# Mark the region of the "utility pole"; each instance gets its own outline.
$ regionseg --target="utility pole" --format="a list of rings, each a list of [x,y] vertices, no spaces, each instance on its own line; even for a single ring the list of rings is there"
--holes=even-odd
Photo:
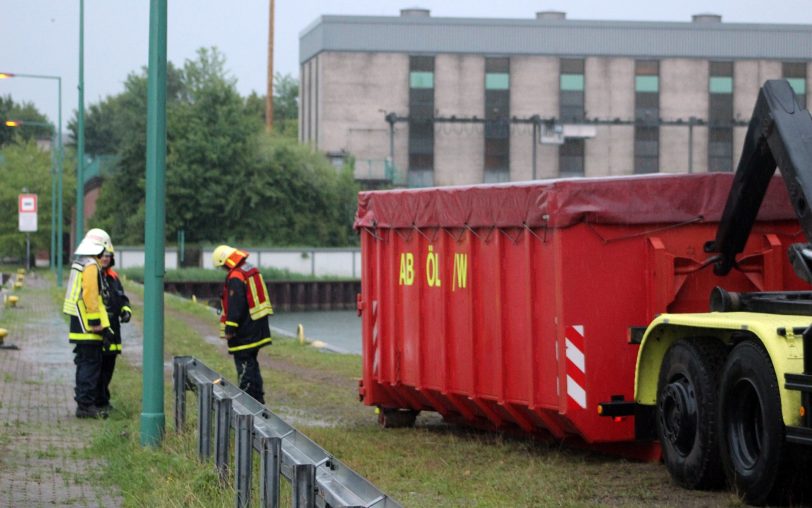
[[[267,60],[268,64],[267,75],[266,115],[266,130],[271,133],[273,129],[273,91],[274,69],[273,61],[274,57],[274,20],[275,0],[269,0],[269,21],[268,44],[268,53]]]

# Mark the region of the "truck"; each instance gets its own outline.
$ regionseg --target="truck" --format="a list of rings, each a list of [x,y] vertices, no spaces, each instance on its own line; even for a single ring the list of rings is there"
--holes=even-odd
[[[807,486],[809,447],[812,442],[812,227],[812,119],[785,80],[770,80],[760,89],[736,173],[668,174],[361,192],[355,224],[361,237],[362,282],[357,304],[362,320],[362,378],[358,384],[361,402],[377,408],[379,421],[384,427],[411,425],[420,411],[436,411],[448,420],[491,429],[510,430],[638,459],[663,460],[674,482],[689,489],[717,488],[727,482],[746,503],[761,504],[781,499],[797,502]]]

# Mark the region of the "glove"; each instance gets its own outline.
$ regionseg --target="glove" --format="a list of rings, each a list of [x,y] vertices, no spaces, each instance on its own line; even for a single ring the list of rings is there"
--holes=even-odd
[[[120,315],[120,322],[123,323],[128,323],[132,317],[132,313],[128,310],[122,310],[121,314]]]
[[[111,328],[106,328],[102,333],[102,352],[110,352],[110,347],[115,336]]]

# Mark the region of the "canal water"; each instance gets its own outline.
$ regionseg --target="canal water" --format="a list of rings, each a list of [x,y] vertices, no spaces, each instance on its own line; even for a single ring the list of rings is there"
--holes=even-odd
[[[303,326],[305,338],[312,342],[319,341],[325,344],[322,348],[338,352],[356,354],[361,354],[361,319],[357,315],[356,311],[346,311],[288,312],[276,311],[270,319],[270,323],[273,333],[296,337],[299,323]]]

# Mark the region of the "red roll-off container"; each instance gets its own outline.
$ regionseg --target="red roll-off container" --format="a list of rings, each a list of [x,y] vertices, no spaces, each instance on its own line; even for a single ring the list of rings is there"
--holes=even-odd
[[[610,178],[369,192],[361,192],[355,225],[362,239],[362,290],[358,303],[363,332],[363,376],[359,392],[364,403],[381,407],[436,411],[449,418],[495,428],[514,428],[561,438],[577,438],[597,448],[623,450],[612,443],[635,440],[634,417],[612,418],[598,416],[597,404],[617,398],[633,401],[637,345],[631,339],[634,330],[645,326],[662,312],[706,312],[711,289],[718,284],[733,292],[805,289],[793,272],[786,255],[788,244],[800,241],[801,233],[782,181],[773,180],[737,270],[724,278],[714,275],[702,246],[714,237],[732,182],[731,173]]]

